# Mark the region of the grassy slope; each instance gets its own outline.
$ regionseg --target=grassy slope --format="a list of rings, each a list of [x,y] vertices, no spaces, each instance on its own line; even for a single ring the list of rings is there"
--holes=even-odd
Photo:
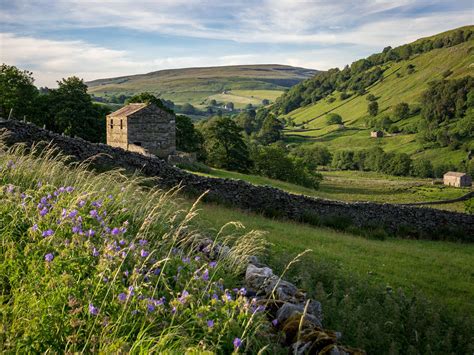
[[[258,176],[238,173],[217,169],[212,169],[211,173],[206,175],[223,178],[240,179],[256,185],[267,185],[279,188],[292,193],[337,200],[348,201],[371,201],[383,203],[405,203],[435,201],[460,197],[470,191],[468,188],[461,189],[431,184],[432,180],[406,177],[397,177],[371,172],[348,171],[322,172],[324,179],[321,183],[319,191],[289,183]],[[464,202],[443,205],[434,205],[431,207],[455,211],[464,212]]]
[[[379,145],[387,151],[405,152],[415,157],[426,157],[435,163],[448,162],[458,162],[464,158],[465,153],[461,151],[451,151],[447,148],[433,149],[422,151],[413,134],[401,134],[379,139],[370,139],[369,130],[364,125],[364,119],[367,115],[367,95],[351,98],[341,101],[337,92],[333,97],[337,100],[332,103],[323,100],[313,105],[297,109],[285,116],[293,118],[297,124],[303,124],[308,131],[286,132],[291,136],[299,136],[303,138],[300,142],[322,142],[332,150],[349,149],[360,149]],[[420,95],[426,88],[429,81],[442,78],[442,73],[450,68],[453,72],[449,79],[457,78],[474,74],[474,68],[471,64],[474,60],[474,52],[469,49],[474,46],[474,40],[453,47],[437,49],[417,56],[409,60],[389,64],[384,75],[384,80],[374,85],[368,92],[378,97],[379,109],[379,117],[392,113],[393,108],[397,103],[406,102],[411,105],[419,102]],[[338,130],[336,125],[327,126],[324,114],[328,110],[342,115],[347,130]],[[420,117],[415,116],[396,124],[400,127],[411,122],[419,121]],[[406,68],[408,64],[414,64],[415,72],[411,74],[407,73]],[[397,77],[398,72],[402,77]]]
[[[201,206],[199,225],[209,227],[219,226],[230,220],[242,222],[249,230],[256,229],[267,231],[266,238],[272,243],[271,264],[280,266],[298,253],[306,249],[313,249],[308,258],[315,264],[322,261],[327,262],[337,268],[338,272],[345,274],[355,273],[363,278],[368,278],[374,282],[380,282],[395,288],[401,287],[408,291],[418,289],[439,303],[448,306],[450,310],[461,314],[474,312],[474,277],[472,270],[474,263],[474,245],[454,244],[456,243],[391,239],[383,241],[365,239],[323,228],[317,228],[291,222],[273,220],[257,215],[213,205],[206,204]]]
[[[307,78],[313,74],[314,70],[277,65],[248,65],[246,66],[232,66],[201,68],[191,68],[159,71],[146,74],[106,79],[95,80],[88,83],[90,93],[99,96],[123,94],[130,95],[140,92],[147,91],[158,94],[165,99],[169,99],[179,104],[188,103],[199,106],[204,105],[210,96],[221,93],[225,90],[243,90],[250,91],[259,90],[255,94],[249,92],[237,94],[239,96],[254,96],[258,97],[262,94],[261,90],[270,91],[262,98],[275,99],[285,89],[297,82]]]
[[[284,91],[272,90],[231,90],[226,93],[222,93],[209,96],[206,100],[210,100],[214,99],[218,102],[226,103],[227,102],[233,102],[236,108],[244,108],[248,104],[252,104],[253,106],[257,106],[261,105],[263,99],[267,99],[272,102],[281,95]]]

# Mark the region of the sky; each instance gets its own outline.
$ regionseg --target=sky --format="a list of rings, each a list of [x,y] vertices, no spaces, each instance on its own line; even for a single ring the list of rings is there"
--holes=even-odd
[[[37,86],[56,87],[56,81],[74,75],[88,80],[149,72],[163,69],[242,64],[284,64],[322,70],[342,66],[381,50],[388,45],[395,46],[460,26],[474,24],[474,0],[427,1],[419,0],[350,0],[235,0],[231,1],[219,0],[49,0],[0,0],[0,62],[32,71]]]

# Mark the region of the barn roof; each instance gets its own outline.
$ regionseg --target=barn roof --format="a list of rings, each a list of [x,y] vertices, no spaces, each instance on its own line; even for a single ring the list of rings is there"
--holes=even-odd
[[[458,172],[450,172],[452,171],[445,173],[444,176],[461,177],[466,175],[466,173]]]
[[[109,117],[128,116],[146,107],[149,104],[143,103],[131,103],[114,112],[113,112],[107,116]]]

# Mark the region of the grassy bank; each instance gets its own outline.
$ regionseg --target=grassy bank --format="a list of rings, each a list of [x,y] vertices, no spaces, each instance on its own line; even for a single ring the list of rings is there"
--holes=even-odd
[[[291,193],[343,201],[368,201],[382,203],[408,203],[437,201],[458,198],[469,192],[468,188],[462,189],[432,184],[432,179],[423,179],[408,177],[397,177],[373,172],[347,171],[321,172],[324,178],[320,185],[319,191],[297,185],[259,176],[227,171],[219,169],[212,169],[210,173],[204,175],[221,178],[238,179],[257,185],[266,185],[276,187]],[[460,212],[465,212],[464,201],[450,204],[434,205],[429,207]]]
[[[272,245],[267,262],[280,271],[297,254],[307,249],[313,250],[289,272],[290,279],[322,302],[325,316],[325,326],[342,331],[344,343],[366,349],[371,353],[388,353],[389,349],[406,353],[409,349],[424,352],[430,349],[436,353],[449,352],[459,346],[458,351],[474,348],[473,329],[473,319],[465,320],[465,316],[471,317],[474,312],[474,275],[472,271],[474,264],[474,246],[447,242],[418,241],[397,239],[371,240],[323,228],[317,228],[286,221],[277,221],[241,211],[214,205],[201,205],[200,219],[196,220],[200,227],[212,229],[228,220],[239,220],[250,230],[255,228],[267,232],[265,236]]]

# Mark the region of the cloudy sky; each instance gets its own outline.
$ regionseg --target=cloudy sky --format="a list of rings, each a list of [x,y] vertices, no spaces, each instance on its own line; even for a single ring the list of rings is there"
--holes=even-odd
[[[474,2],[470,0],[425,1],[421,0],[357,0],[305,0],[109,0],[0,0],[0,61],[33,71],[37,86],[55,86],[55,81],[74,74],[87,80],[147,72],[169,68],[239,64],[274,63],[321,69],[341,66],[380,50],[387,45],[394,46],[446,30],[474,23]]]

